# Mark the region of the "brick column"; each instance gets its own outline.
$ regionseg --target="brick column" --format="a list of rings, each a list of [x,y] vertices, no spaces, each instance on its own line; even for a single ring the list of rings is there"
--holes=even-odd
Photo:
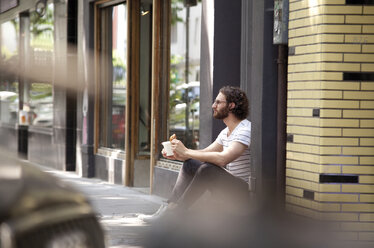
[[[360,4],[350,5],[352,1],[338,0],[306,0],[300,1],[290,0],[288,87],[287,129],[288,140],[287,147],[286,193],[287,209],[307,216],[338,221],[338,227],[345,232],[344,237],[351,240],[374,241],[374,24],[374,7]]]

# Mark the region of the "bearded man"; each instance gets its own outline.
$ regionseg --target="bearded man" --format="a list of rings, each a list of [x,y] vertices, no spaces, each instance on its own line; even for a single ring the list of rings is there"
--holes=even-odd
[[[204,149],[198,150],[189,149],[185,147],[181,140],[175,139],[171,141],[172,145],[173,155],[168,157],[163,149],[162,153],[165,158],[183,161],[183,165],[180,171],[175,185],[170,198],[168,199],[167,204],[163,204],[155,214],[141,217],[145,222],[151,222],[162,217],[167,211],[178,209],[188,210],[205,191],[209,190],[213,196],[218,196],[225,201],[240,207],[245,210],[248,205],[249,199],[248,183],[252,173],[250,162],[251,122],[246,119],[249,111],[249,104],[245,93],[240,88],[229,86],[224,86],[220,91],[212,105],[213,113],[213,117],[223,121],[226,126],[220,133],[214,142]]]

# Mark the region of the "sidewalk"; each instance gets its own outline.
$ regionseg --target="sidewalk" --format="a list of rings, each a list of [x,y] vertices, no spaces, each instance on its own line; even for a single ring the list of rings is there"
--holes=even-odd
[[[38,166],[43,170],[57,177],[66,182],[85,194],[91,201],[99,216],[102,224],[106,232],[108,247],[114,248],[139,247],[143,244],[143,235],[145,231],[149,230],[150,226],[144,223],[135,216],[140,213],[145,214],[149,214],[156,211],[164,199],[154,195],[150,195],[142,188],[131,188],[118,185],[113,185],[99,179],[91,178],[81,178],[73,172],[67,172],[55,170],[47,167]]]

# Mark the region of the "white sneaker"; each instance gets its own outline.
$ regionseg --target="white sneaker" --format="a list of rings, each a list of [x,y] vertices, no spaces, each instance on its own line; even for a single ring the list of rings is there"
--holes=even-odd
[[[165,212],[166,212],[168,208],[168,204],[162,204],[158,210],[153,214],[152,215],[148,215],[142,214],[138,215],[138,218],[142,220],[147,223],[151,223],[157,220],[162,216],[163,216]]]

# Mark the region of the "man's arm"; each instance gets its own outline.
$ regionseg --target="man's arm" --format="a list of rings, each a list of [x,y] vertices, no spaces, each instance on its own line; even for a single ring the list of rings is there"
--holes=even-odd
[[[215,141],[209,145],[209,146],[205,148],[200,150],[196,150],[196,151],[203,152],[221,152],[223,150],[223,146],[221,145],[216,141]],[[163,157],[169,159],[174,160],[178,159],[179,160],[185,160],[189,158],[184,159],[180,157],[178,158],[175,157],[175,155],[169,156],[167,156],[165,150],[163,149],[161,153],[162,153]]]
[[[196,151],[207,152],[219,152],[223,151],[223,146],[221,145],[216,141],[215,141],[209,145],[209,146],[205,148],[200,150],[196,150]]]
[[[173,147],[175,158],[180,160],[193,159],[199,160],[205,162],[207,162],[223,167],[237,158],[244,152],[247,146],[239,142],[231,142],[230,146],[225,150],[223,150],[221,145],[216,142],[213,143],[205,149],[201,150],[197,150],[187,149],[181,141],[177,140],[173,142],[172,147]],[[222,148],[219,150],[215,150],[218,145]]]

